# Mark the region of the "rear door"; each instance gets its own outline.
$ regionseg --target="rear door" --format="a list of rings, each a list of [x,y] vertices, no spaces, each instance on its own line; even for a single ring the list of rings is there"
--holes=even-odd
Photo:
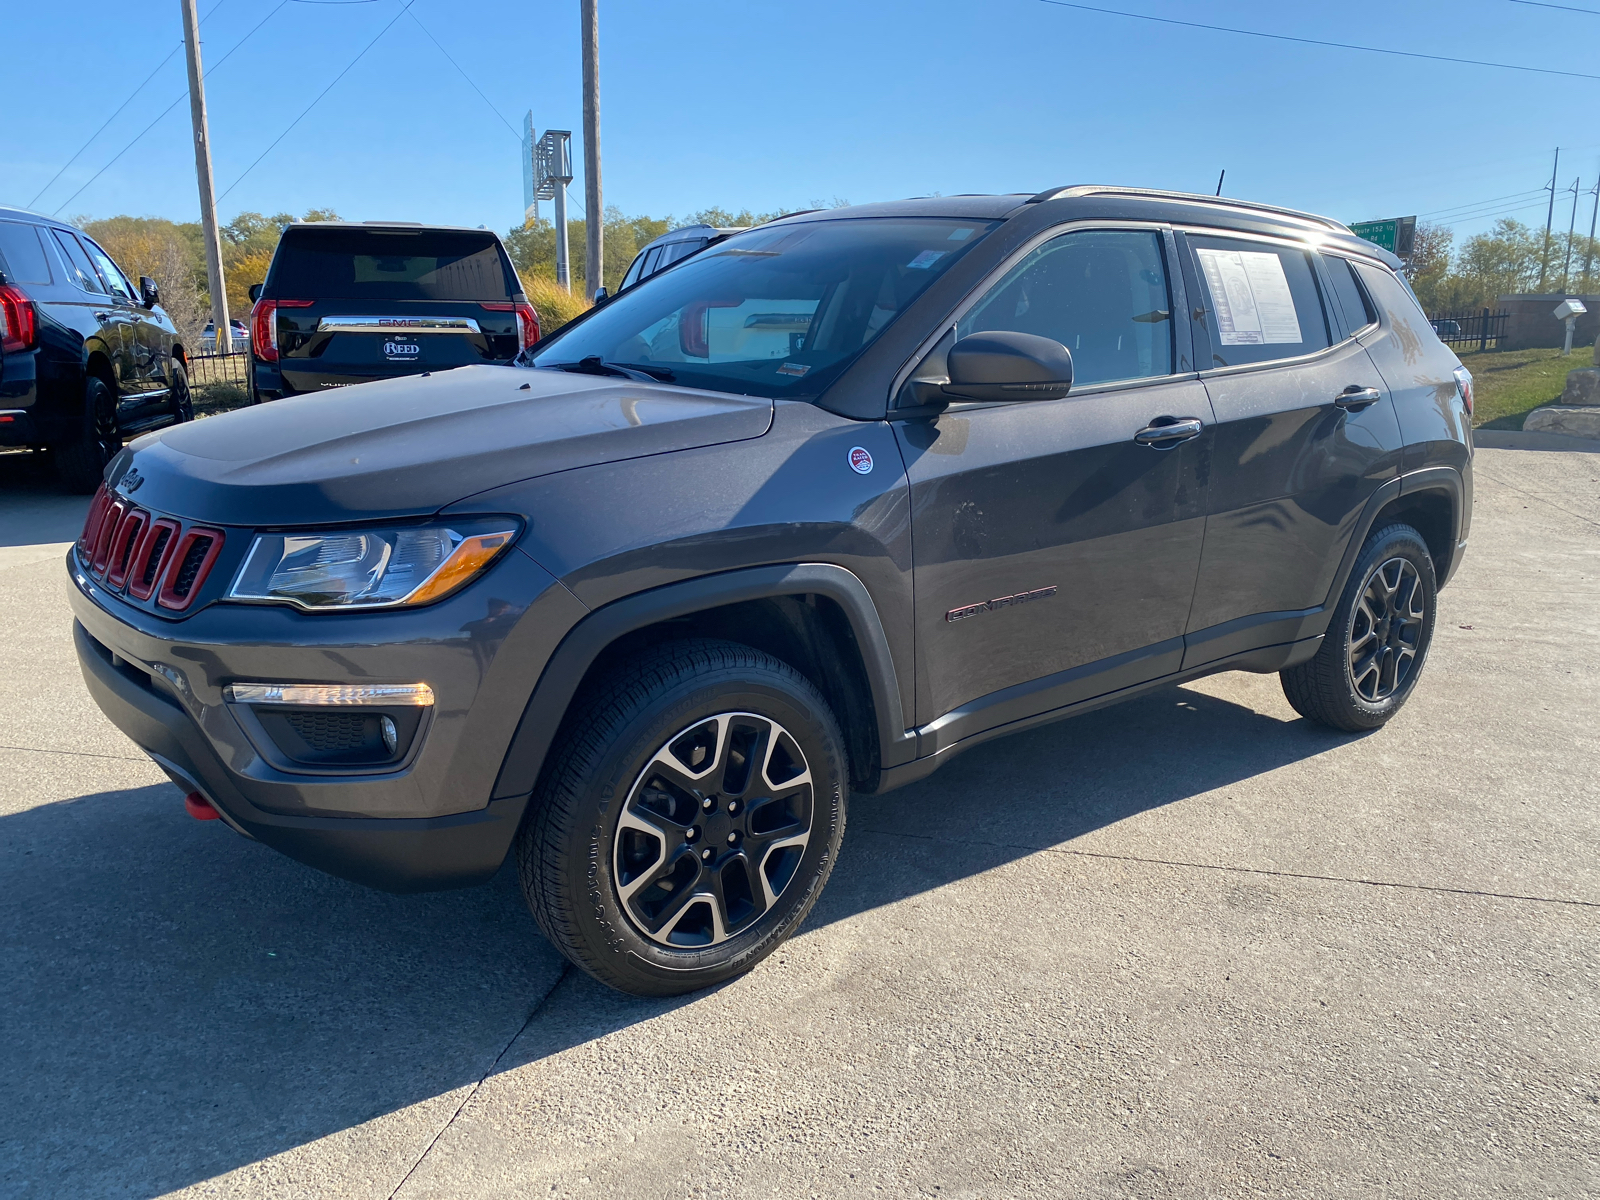
[[[1205,503],[1200,477],[1211,410],[1189,363],[1187,338],[1175,344],[1173,313],[1185,310],[1181,281],[1169,268],[1169,241],[1161,229],[1082,229],[1048,239],[1006,272],[957,323],[956,335],[1003,330],[1047,336],[1069,347],[1075,360],[1073,391],[1059,400],[959,405],[937,417],[896,422],[912,490],[920,725],[929,726],[922,754],[933,753],[972,733],[1177,671],[1201,550]],[[1149,432],[1182,421],[1190,434],[1152,440]]]
[[[96,330],[85,339],[88,352],[99,349],[110,359],[122,409],[136,409],[142,401],[135,354],[134,313],[131,297],[123,298],[112,293],[91,260],[84,245],[75,234],[65,229],[50,227],[49,233],[69,281],[73,306],[85,310],[86,318],[81,327]]]
[[[1323,305],[1328,285],[1314,251],[1291,240],[1189,231],[1190,271],[1205,319],[1197,325],[1197,357],[1210,357],[1203,379],[1216,417],[1204,550],[1186,639],[1185,670],[1248,649],[1298,640],[1315,624],[1356,521],[1371,494],[1399,470],[1401,441],[1389,390],[1361,343]]]
[[[310,392],[375,379],[513,359],[520,348],[514,302],[519,286],[495,235],[473,231],[367,229],[331,226],[291,226],[285,233],[264,292],[276,301],[280,366],[287,391]]]

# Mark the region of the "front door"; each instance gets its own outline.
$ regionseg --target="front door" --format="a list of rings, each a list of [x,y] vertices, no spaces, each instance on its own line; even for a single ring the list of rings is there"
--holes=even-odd
[[[1308,247],[1278,241],[1190,234],[1192,275],[1205,315],[1196,356],[1208,353],[1212,369],[1202,373],[1216,419],[1204,553],[1190,620],[1185,670],[1246,650],[1293,641],[1316,633],[1345,547],[1368,497],[1399,468],[1400,431],[1387,387],[1362,345],[1341,326],[1336,309],[1322,302],[1328,281]]]
[[[1200,473],[1210,411],[1203,388],[1193,376],[1179,376],[1165,238],[1159,229],[1074,231],[1048,240],[1006,273],[959,321],[956,335],[1003,329],[1052,337],[1072,350],[1075,379],[1072,394],[1060,400],[956,405],[938,417],[895,422],[911,485],[918,653],[918,720],[926,735],[920,753],[933,753],[970,734],[1176,671],[1201,550],[1204,504]],[[1179,419],[1202,432],[1184,439],[1150,434]]]

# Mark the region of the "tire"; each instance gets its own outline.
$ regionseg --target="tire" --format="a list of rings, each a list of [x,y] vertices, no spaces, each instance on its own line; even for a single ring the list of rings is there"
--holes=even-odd
[[[1372,533],[1362,548],[1317,654],[1307,662],[1279,673],[1284,692],[1291,706],[1304,717],[1341,731],[1362,732],[1381,727],[1398,712],[1414,689],[1425,662],[1436,620],[1437,583],[1431,556],[1421,535],[1408,524],[1390,524]]]
[[[192,391],[184,365],[174,358],[169,365],[171,398],[176,422],[181,423],[192,421],[194,416]]]
[[[96,490],[103,478],[105,467],[121,448],[121,437],[117,427],[116,400],[109,386],[97,376],[88,376],[85,385],[85,414],[83,431],[75,441],[55,446],[55,460],[58,474],[63,484],[71,491],[78,494],[90,494]]]
[[[845,823],[847,763],[837,722],[817,689],[793,668],[758,650],[730,642],[699,640],[666,644],[628,662],[576,703],[559,731],[518,840],[517,855],[524,897],[546,937],[575,964],[610,987],[642,997],[681,994],[717,984],[751,969],[800,926],[826,883],[838,854]]]

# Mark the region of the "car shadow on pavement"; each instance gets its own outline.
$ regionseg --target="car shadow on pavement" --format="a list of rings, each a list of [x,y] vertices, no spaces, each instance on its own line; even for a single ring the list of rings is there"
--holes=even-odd
[[[79,535],[91,497],[71,494],[57,479],[53,467],[44,455],[25,451],[0,451],[0,548],[72,541]]]
[[[535,930],[509,867],[483,888],[396,898],[322,875],[226,831],[185,817],[176,789],[163,785],[93,794],[0,817],[0,1136],[0,1195],[152,1197],[441,1097],[383,1138],[385,1167],[420,1152],[460,1101],[451,1091],[698,1000],[639,1000],[610,992],[575,971],[553,996],[564,963]],[[883,797],[854,797],[844,854],[802,937],[865,911],[949,884],[1150,809],[1179,802],[1321,752],[1346,740],[1300,721],[1286,722],[1195,691],[1170,687],[1131,703],[978,747],[918,785]],[[337,1148],[328,1152],[357,1171],[371,1166]]]

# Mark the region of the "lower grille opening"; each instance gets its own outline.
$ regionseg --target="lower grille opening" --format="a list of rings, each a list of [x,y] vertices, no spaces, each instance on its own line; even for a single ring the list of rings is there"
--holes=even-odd
[[[415,707],[363,707],[359,709],[299,708],[264,705],[248,707],[280,754],[298,765],[383,768],[396,765],[405,759],[426,709]]]

